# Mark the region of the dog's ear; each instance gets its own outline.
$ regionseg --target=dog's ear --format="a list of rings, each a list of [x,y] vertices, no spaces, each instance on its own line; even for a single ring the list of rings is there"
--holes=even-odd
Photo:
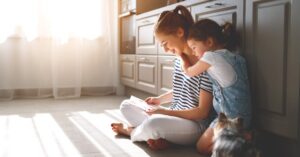
[[[222,112],[220,114],[219,112],[218,121],[221,122],[226,122],[227,120],[227,119],[226,115]]]
[[[236,124],[238,128],[241,128],[239,129],[243,128],[243,122],[244,124],[243,120],[244,122],[243,118],[238,117],[234,119],[234,123]]]

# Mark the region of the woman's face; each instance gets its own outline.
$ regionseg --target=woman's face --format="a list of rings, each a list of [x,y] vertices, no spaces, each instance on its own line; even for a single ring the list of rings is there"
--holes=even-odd
[[[156,33],[155,36],[160,45],[164,50],[167,54],[168,53],[174,54],[179,56],[184,50],[184,46],[185,42],[181,36],[179,36],[176,34],[167,35],[162,33]]]

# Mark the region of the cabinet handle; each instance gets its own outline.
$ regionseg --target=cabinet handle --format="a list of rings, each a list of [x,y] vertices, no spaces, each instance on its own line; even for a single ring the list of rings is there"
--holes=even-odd
[[[145,20],[141,22],[144,24],[150,23],[150,21],[149,20]]]
[[[123,56],[122,61],[130,61],[132,60],[128,57],[124,57]]]
[[[144,57],[143,57],[139,59],[139,61],[146,62],[150,61],[149,60],[148,58]]]
[[[206,8],[215,8],[225,6],[225,3],[214,3],[214,4],[206,6]]]
[[[136,14],[136,12],[132,10],[127,12],[126,12],[119,15],[119,18],[122,18]]]
[[[139,59],[141,61],[145,61],[147,59],[144,57]]]
[[[176,60],[173,59],[166,59],[165,62],[172,63]]]

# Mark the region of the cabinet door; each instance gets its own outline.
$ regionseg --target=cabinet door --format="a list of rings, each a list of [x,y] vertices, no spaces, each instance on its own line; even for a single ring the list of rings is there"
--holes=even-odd
[[[298,135],[299,123],[299,50],[299,32],[300,24],[299,20],[300,10],[300,2],[291,0],[275,0],[271,1],[253,0],[247,0],[246,9],[246,57],[249,64],[251,85],[252,85],[252,94],[255,106],[255,114],[256,122],[261,128],[270,132],[290,138],[296,139]]]
[[[175,56],[159,56],[158,59],[158,93],[159,95],[167,92],[172,89],[172,85],[174,65]]]
[[[157,44],[154,35],[154,26],[157,20],[158,16],[156,14],[155,16],[145,17],[147,18],[138,19],[136,25],[137,27],[136,32],[137,30],[136,36],[137,34],[136,47],[136,52],[139,54],[157,54]]]
[[[157,94],[157,56],[139,55],[137,55],[136,58],[136,88],[149,93],[156,94]]]
[[[121,81],[124,85],[132,87],[135,87],[135,55],[122,55],[120,56],[121,70]]]
[[[216,1],[209,2],[202,4],[196,5],[191,7],[191,12],[193,16],[196,21],[207,18],[215,21],[219,24],[221,25],[225,23],[225,22],[229,22],[233,24],[236,28],[239,35],[239,39],[240,39],[238,51],[243,53],[244,45],[243,41],[244,33],[244,20],[243,22],[244,14],[244,0],[218,0]]]

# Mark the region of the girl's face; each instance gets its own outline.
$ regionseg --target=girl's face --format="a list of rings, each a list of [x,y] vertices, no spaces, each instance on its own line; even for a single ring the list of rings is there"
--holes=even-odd
[[[155,36],[161,47],[163,47],[163,48],[165,52],[177,55],[180,55],[184,50],[184,45],[185,41],[183,39],[183,34],[181,35],[180,33],[167,35],[163,33],[156,33]]]
[[[188,46],[192,49],[193,53],[193,55],[198,56],[196,57],[201,58],[204,53],[205,52],[209,50],[210,50],[211,44],[210,45],[209,40],[205,41],[198,41],[193,39],[189,39],[187,42]]]

